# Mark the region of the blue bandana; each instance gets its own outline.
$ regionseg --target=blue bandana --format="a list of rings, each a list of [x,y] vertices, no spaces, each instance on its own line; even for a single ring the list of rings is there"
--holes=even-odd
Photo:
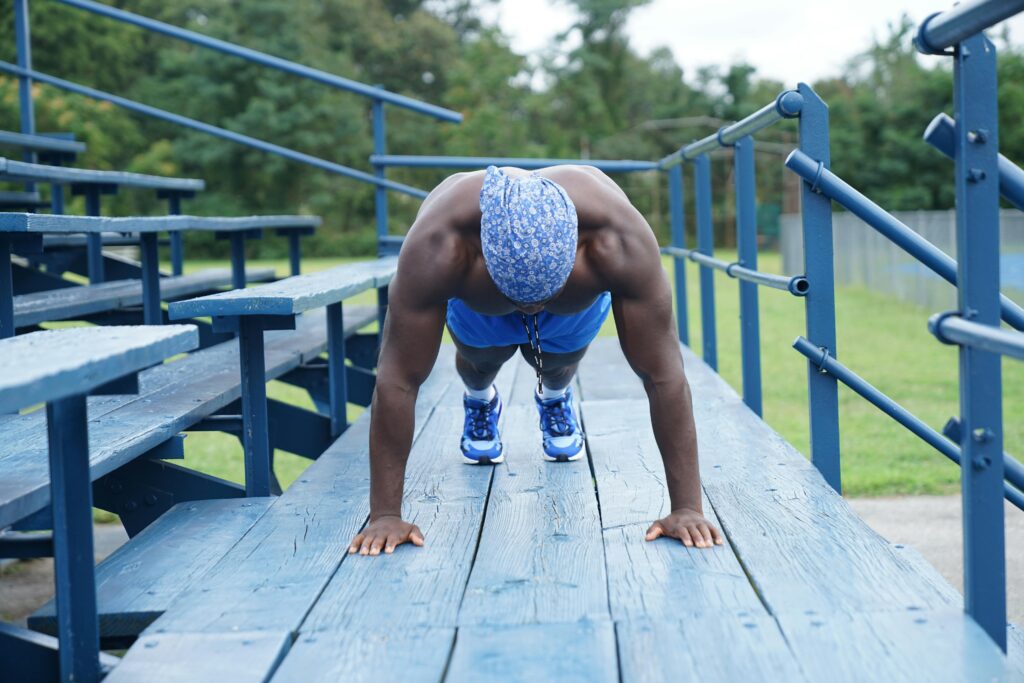
[[[481,243],[486,267],[495,284],[506,297],[517,303],[534,303],[548,299],[558,292],[566,282],[574,264],[578,237],[578,219],[575,206],[563,188],[553,181],[533,173],[527,176],[511,177],[494,166],[488,166],[480,195],[481,221]]]

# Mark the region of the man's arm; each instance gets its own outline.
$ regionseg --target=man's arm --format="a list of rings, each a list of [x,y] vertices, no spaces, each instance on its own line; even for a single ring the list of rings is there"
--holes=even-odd
[[[657,243],[647,224],[635,209],[623,207],[619,212],[622,220],[629,221],[631,228],[604,245],[597,257],[612,285],[613,310],[621,346],[628,362],[643,382],[649,401],[653,430],[663,460],[672,513],[652,524],[646,535],[648,541],[665,534],[679,539],[687,546],[707,547],[724,542],[720,531],[703,517],[696,433],[689,387],[685,375],[672,314],[672,293],[662,267]]]

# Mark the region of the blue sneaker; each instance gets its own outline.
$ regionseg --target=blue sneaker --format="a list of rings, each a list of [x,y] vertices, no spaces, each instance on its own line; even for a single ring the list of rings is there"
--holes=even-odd
[[[461,445],[464,461],[468,464],[495,464],[503,462],[504,456],[498,427],[498,423],[502,409],[502,402],[496,390],[495,395],[490,402],[480,400],[464,395],[465,421]]]
[[[583,455],[584,436],[574,416],[572,406],[573,394],[570,386],[562,397],[542,401],[539,395],[534,394],[540,418],[540,426],[543,436],[543,450],[545,459],[549,461],[562,462],[579,460]]]

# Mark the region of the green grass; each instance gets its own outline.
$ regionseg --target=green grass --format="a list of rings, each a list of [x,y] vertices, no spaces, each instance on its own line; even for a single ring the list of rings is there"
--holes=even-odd
[[[839,357],[849,367],[932,426],[939,429],[949,417],[958,413],[956,349],[939,344],[926,330],[928,311],[861,288],[841,288],[837,293]],[[948,460],[841,385],[840,400],[844,491],[848,494],[866,496],[954,492],[958,484],[958,469]],[[760,289],[764,418],[803,453],[809,452],[805,360],[790,346],[795,337],[804,333],[803,302],[782,291]],[[741,386],[738,323],[738,282],[717,272],[715,277],[720,372],[737,390]],[[215,433],[192,433],[186,440],[186,465],[234,481],[242,481],[241,447],[233,437]],[[1024,409],[1024,363],[1004,362],[1004,416],[1020,415]],[[699,291],[696,266],[689,264],[687,281],[691,345],[700,351]],[[275,455],[277,474],[285,487],[297,477],[310,461],[279,451]],[[303,391],[275,381],[268,388],[269,397],[308,407],[312,405]],[[1005,441],[1008,452],[1021,452],[1024,441],[1024,421],[1007,419]],[[303,261],[304,272],[313,272],[347,260],[308,259]],[[780,273],[780,256],[770,253],[761,255],[760,269]],[[251,262],[253,266],[275,266],[279,275],[287,275],[286,261]],[[188,261],[187,270],[225,265],[221,262]],[[374,303],[372,291],[351,299],[351,303]],[[616,334],[610,318],[600,334],[607,337]],[[354,420],[362,409],[350,405],[349,417]],[[665,266],[671,273],[672,259],[665,259]],[[722,251],[721,258],[734,256]]]

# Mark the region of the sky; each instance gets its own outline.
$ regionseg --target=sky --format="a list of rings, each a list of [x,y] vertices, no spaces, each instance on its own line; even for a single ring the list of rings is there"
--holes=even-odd
[[[951,0],[762,0],[656,0],[632,12],[626,30],[633,46],[645,55],[659,46],[669,46],[689,79],[700,65],[733,63],[744,60],[756,66],[760,76],[780,80],[787,86],[836,74],[847,59],[869,47],[873,36],[885,37],[887,23],[896,22],[904,11],[917,23],[933,12],[950,8]],[[549,45],[552,38],[572,24],[573,14],[564,4],[550,0],[502,0],[495,6],[486,10],[485,16],[498,23],[511,39],[511,48],[521,54],[535,54]],[[1024,14],[1008,21],[1012,45],[1024,45]]]

